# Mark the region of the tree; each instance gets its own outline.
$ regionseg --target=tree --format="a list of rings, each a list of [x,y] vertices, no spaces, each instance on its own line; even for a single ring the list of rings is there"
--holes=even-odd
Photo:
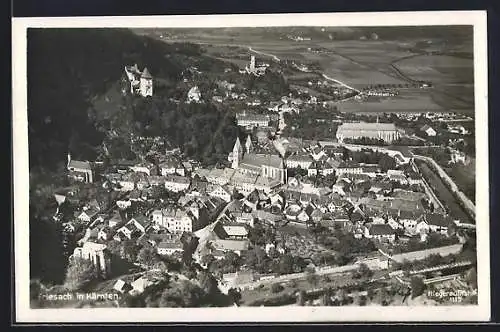
[[[284,288],[281,284],[277,283],[275,283],[271,285],[271,289],[272,293],[277,293],[281,292]]]
[[[206,266],[210,266],[211,263],[215,261],[215,260],[214,256],[210,254],[206,254],[201,257],[200,262],[201,264]]]
[[[65,285],[68,289],[75,290],[84,290],[87,286],[98,278],[98,274],[97,270],[91,261],[80,258],[73,257],[70,261],[66,274]]]
[[[204,293],[202,289],[198,286],[192,282],[187,280],[182,280],[175,283],[168,287],[162,292],[159,303],[160,307],[200,307]]]
[[[373,274],[373,272],[365,263],[361,263],[358,268],[357,273],[359,274],[360,278],[370,278]]]
[[[347,293],[345,289],[341,288],[340,288],[336,291],[335,295],[335,299],[337,304],[340,305],[344,305],[347,301]]]
[[[304,306],[305,304],[306,296],[306,292],[304,290],[300,290],[297,294],[297,304],[300,306]]]
[[[472,288],[475,289],[477,288],[477,271],[475,267],[468,271],[466,275],[466,279],[467,283],[469,283]]]
[[[373,300],[374,296],[375,298],[375,293],[373,289],[371,288],[369,289],[368,289],[367,293],[367,297],[371,300],[369,301]]]
[[[307,277],[306,278],[309,283],[313,286],[317,286],[317,285],[319,282],[319,278],[317,274],[315,273],[307,273]]]
[[[358,297],[358,301],[357,302],[359,306],[365,306],[367,302],[367,297],[363,295],[362,295]]]
[[[210,298],[211,297],[221,292],[219,291],[218,287],[218,283],[217,281],[211,273],[203,271],[202,271],[198,273],[197,279],[199,284],[201,288],[204,292],[206,297]]]
[[[421,295],[422,295],[426,287],[426,286],[422,278],[418,276],[413,276],[410,281],[412,295],[412,299]]]
[[[158,260],[158,256],[156,251],[152,246],[146,245],[139,250],[137,257],[138,262],[148,267],[152,267]]]
[[[230,299],[233,303],[238,305],[241,300],[242,296],[240,291],[234,288],[232,288],[228,290],[228,295]]]
[[[383,306],[387,306],[389,303],[390,302],[389,295],[386,288],[384,287],[382,288],[380,288],[378,292],[378,299],[379,303]]]
[[[125,240],[122,244],[121,248],[121,252],[120,254],[122,258],[130,261],[131,262],[135,262],[137,259],[137,255],[139,251],[139,248],[134,240]]]

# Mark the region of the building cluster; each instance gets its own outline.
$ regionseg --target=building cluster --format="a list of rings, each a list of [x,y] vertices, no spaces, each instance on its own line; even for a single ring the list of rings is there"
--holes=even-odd
[[[256,64],[254,55],[252,55],[250,59],[250,62],[244,69],[240,70],[240,73],[248,74],[256,76],[261,76],[265,75],[266,71],[269,66],[268,64],[262,64],[258,66]]]
[[[141,73],[136,63],[134,66],[125,66],[124,68],[126,76],[129,82],[130,90],[129,88],[129,93],[142,96],[142,97],[153,96],[153,78],[146,67]],[[126,91],[124,90],[121,92],[126,93]]]

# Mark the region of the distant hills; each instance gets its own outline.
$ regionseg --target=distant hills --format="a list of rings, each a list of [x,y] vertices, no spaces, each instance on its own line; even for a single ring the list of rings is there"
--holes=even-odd
[[[402,26],[396,27],[392,26],[372,27],[306,27],[292,26],[290,27],[246,27],[224,28],[169,28],[135,29],[133,30],[140,34],[168,34],[178,36],[179,38],[186,37],[202,38],[204,36],[210,36],[216,38],[230,37],[242,40],[254,37],[264,40],[269,39],[279,39],[291,35],[295,35],[304,37],[308,37],[314,40],[346,40],[359,39],[363,37],[369,37],[373,34],[377,35],[378,39],[385,40],[428,39],[439,39],[448,41],[450,43],[462,43],[472,40],[473,32],[472,26]]]

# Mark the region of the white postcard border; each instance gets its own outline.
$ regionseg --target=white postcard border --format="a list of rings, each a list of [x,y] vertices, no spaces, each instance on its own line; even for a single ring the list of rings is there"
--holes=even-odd
[[[300,322],[425,321],[486,321],[490,319],[489,202],[488,150],[487,53],[486,11],[436,11],[432,12],[329,13],[299,14],[186,15],[170,16],[21,18],[13,18],[12,25],[13,55],[13,88],[14,206],[15,285],[16,323],[65,323],[81,322],[86,323],[109,322],[125,323],[144,322]],[[61,309],[29,309],[29,172],[28,155],[26,53],[28,27],[52,28],[61,27],[129,27],[227,27],[294,26],[408,26],[413,25],[474,25],[474,45],[476,148],[476,204],[477,245],[478,306],[398,307],[265,307],[215,308],[181,308]]]

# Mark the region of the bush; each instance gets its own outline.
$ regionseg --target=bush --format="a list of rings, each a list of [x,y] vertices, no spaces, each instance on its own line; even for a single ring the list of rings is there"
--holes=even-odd
[[[281,292],[284,288],[281,284],[276,283],[271,285],[271,290],[273,293],[277,293]]]

